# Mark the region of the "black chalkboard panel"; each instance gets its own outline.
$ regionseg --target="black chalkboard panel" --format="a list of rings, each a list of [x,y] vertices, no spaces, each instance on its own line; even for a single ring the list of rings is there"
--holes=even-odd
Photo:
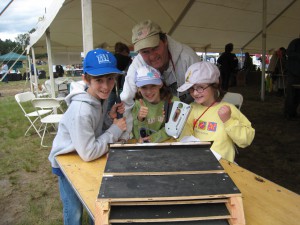
[[[166,146],[168,147],[156,146],[146,147],[141,145],[137,145],[133,147],[121,148],[111,148],[109,154],[104,174],[105,173],[110,174],[127,173],[125,174],[160,172],[177,172],[179,173],[189,171],[197,171],[201,174],[201,171],[223,171],[223,168],[210,150],[209,146],[200,146],[194,145],[188,146]]]
[[[103,177],[98,198],[110,199],[110,201],[131,201],[164,200],[171,200],[196,199],[200,199],[216,197],[221,197],[240,194],[240,192],[231,179],[226,173],[217,174],[216,172],[212,174],[196,174],[174,175],[136,176],[113,176]]]
[[[181,220],[185,221],[194,220],[200,220],[212,218],[215,219],[217,218],[222,219],[228,219],[231,217],[225,204],[223,203],[217,203],[215,204],[203,204],[181,205],[161,205],[157,206],[153,205],[135,206],[112,206],[109,219],[110,222],[124,222],[133,221],[139,222],[139,220],[147,221],[151,222],[160,221]]]

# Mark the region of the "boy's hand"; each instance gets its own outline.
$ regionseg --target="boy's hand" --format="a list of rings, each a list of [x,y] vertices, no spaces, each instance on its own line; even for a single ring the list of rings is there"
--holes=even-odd
[[[140,99],[139,100],[141,106],[138,114],[138,119],[139,121],[143,121],[147,115],[148,113],[148,107],[145,106],[143,101],[144,100]]]
[[[231,110],[229,106],[225,105],[223,106],[218,110],[218,114],[223,123],[224,123],[230,119],[231,115]]]
[[[126,118],[124,117],[120,119],[116,119],[116,117],[113,122],[113,124],[116,124],[122,131],[126,131],[127,127],[126,120]]]
[[[121,103],[117,103],[113,105],[109,113],[110,118],[113,119],[117,118],[117,111],[119,114],[123,114],[125,111],[125,106],[124,102],[119,102]]]

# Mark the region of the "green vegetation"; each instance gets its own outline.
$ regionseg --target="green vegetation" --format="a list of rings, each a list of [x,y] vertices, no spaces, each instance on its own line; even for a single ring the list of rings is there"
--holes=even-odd
[[[48,157],[51,148],[44,148],[40,147],[40,139],[38,135],[32,131],[30,136],[23,136],[29,125],[29,121],[24,116],[21,110],[14,99],[16,93],[29,90],[29,84],[24,81],[15,81],[7,83],[0,82],[0,111],[1,115],[0,120],[0,198],[0,223],[9,225],[13,224],[18,225],[63,225],[62,212],[62,207],[59,195],[57,177],[51,173],[51,166]],[[48,135],[47,143],[52,141],[54,135]],[[88,224],[87,214],[84,215],[84,224]]]

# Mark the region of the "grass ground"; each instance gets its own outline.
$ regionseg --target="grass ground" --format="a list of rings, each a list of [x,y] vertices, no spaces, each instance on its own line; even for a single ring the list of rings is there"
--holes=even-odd
[[[40,148],[40,138],[34,133],[30,136],[24,138],[24,134],[29,124],[24,117],[14,98],[15,93],[29,90],[29,84],[24,81],[14,81],[7,84],[0,81],[0,111],[1,115],[0,120],[0,212],[0,224],[7,225],[58,225],[63,224],[62,219],[62,207],[59,198],[57,181],[56,177],[51,174],[50,164],[47,158],[49,154],[50,148]],[[300,129],[300,121],[288,121],[283,118],[282,110],[284,98],[270,94],[266,94],[265,101],[260,101],[260,86],[235,87],[229,91],[243,93],[244,101],[241,111],[248,117],[256,131],[255,139],[251,145],[244,149],[240,149],[236,159],[237,163],[241,166],[296,193],[300,194],[300,143],[299,139]],[[85,225],[87,220],[85,215]]]
[[[17,93],[30,90],[29,84],[24,81],[15,81],[7,83],[0,82],[0,111],[1,115],[0,120],[0,206],[0,225],[63,225],[62,214],[62,208],[59,196],[57,179],[51,172],[51,167],[48,158],[50,148],[44,148],[40,147],[40,139],[36,133],[32,132],[30,136],[25,137],[24,134],[29,125],[21,110],[14,99],[14,95]],[[50,143],[54,136],[48,136],[45,143]],[[84,219],[84,224],[88,224],[86,213]]]

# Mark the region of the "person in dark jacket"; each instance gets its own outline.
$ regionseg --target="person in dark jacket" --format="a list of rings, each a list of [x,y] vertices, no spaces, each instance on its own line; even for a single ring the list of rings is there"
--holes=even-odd
[[[300,82],[300,38],[295,38],[297,39],[292,40],[288,46],[287,51],[287,55],[288,59],[287,60],[287,87],[286,91],[287,91],[286,95],[284,113],[286,118],[289,119],[293,120],[297,118],[297,109],[300,103],[300,88],[299,90]],[[298,87],[295,86],[298,85]]]
[[[117,42],[115,45],[115,53],[114,55],[117,61],[117,68],[125,73],[128,69],[129,65],[131,64],[132,60],[130,56],[130,51],[129,47],[125,44],[121,42]],[[112,106],[116,103],[117,99],[117,96],[116,89],[114,88],[111,93],[109,99],[108,107],[108,111],[110,110]],[[125,76],[119,76],[117,79],[118,90],[119,94],[121,93],[125,78]]]
[[[64,73],[64,69],[63,69],[62,65],[56,65],[55,70],[56,68],[56,72],[58,76],[59,77],[63,77]]]
[[[228,43],[225,47],[225,53],[224,51],[218,59],[217,62],[219,64],[221,76],[221,87],[224,91],[228,91],[230,78],[232,77],[237,70],[238,66],[238,60],[235,54],[231,52],[233,51],[233,45],[232,43]]]

